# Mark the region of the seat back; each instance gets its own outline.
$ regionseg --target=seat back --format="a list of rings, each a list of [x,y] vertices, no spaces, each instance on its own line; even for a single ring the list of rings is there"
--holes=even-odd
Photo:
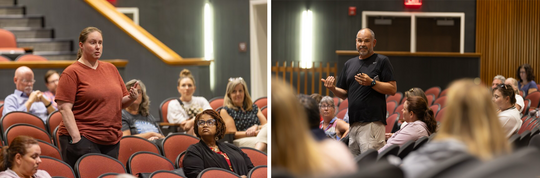
[[[134,153],[142,151],[153,152],[151,153],[161,154],[159,148],[153,143],[143,138],[135,136],[123,136],[120,141],[120,145],[118,157],[118,160],[126,166],[129,159]]]
[[[107,155],[96,153],[88,153],[83,156],[76,162],[75,167],[75,171],[79,178],[95,178],[105,173],[126,173],[126,170],[123,164],[117,160]]]
[[[517,177],[537,177],[540,173],[540,169],[537,168],[540,163],[540,159],[537,159],[540,155],[539,151],[535,148],[523,148],[525,149],[518,150],[513,154],[500,157],[475,167],[471,170],[467,171],[459,176],[457,177],[481,177],[498,178],[515,177],[516,175],[520,175]]]
[[[59,133],[59,126],[58,126],[54,129],[53,134],[54,135],[52,135],[54,143],[57,147],[58,148],[61,150],[60,142],[59,137],[60,136]]]
[[[58,111],[53,111],[48,117],[46,121],[46,127],[48,132],[52,135],[54,131],[54,130],[62,121],[62,116],[60,112]]]
[[[399,158],[404,159],[408,154],[414,150],[415,142],[415,140],[410,140],[404,144],[400,147],[400,149],[398,153],[398,157],[401,157]]]
[[[439,111],[440,109],[440,105],[438,104],[434,104],[436,105],[431,105],[430,108],[433,112],[434,116],[435,117]]]
[[[440,109],[437,113],[435,117],[436,121],[441,122],[442,122],[442,121],[446,107],[445,109],[444,107]]]
[[[435,99],[435,96],[432,94],[428,94],[430,95],[426,95],[427,101],[426,101],[429,107],[430,106],[433,104],[433,103]]]
[[[446,96],[447,92],[448,92],[448,88],[443,90],[442,90],[439,96],[439,97]]]
[[[388,95],[386,99],[386,102],[395,101],[396,103],[400,103],[403,98],[403,93],[401,92],[397,92],[393,95]]]
[[[366,152],[362,153],[354,158],[356,159],[355,160],[357,167],[363,167],[366,165],[370,165],[376,162],[377,160],[378,155],[378,151],[373,149],[368,149]]]
[[[431,168],[427,170],[418,177],[421,178],[432,178],[453,177],[460,177],[459,175],[466,171],[473,169],[482,162],[475,157],[465,153],[462,154],[458,154],[442,161]]]
[[[7,62],[12,61],[8,58],[0,55],[0,62]]]
[[[177,97],[170,97],[172,98],[168,98],[163,101],[160,105],[159,110],[159,114],[161,122],[169,123],[168,122],[167,116],[168,110],[168,105],[171,100],[177,99]]]
[[[348,99],[345,99],[345,100],[341,102],[339,106],[338,111],[345,110],[348,108]]]
[[[413,150],[416,150],[421,147],[426,143],[429,141],[429,137],[424,136],[420,138],[415,142],[415,144]]]
[[[258,107],[259,108],[263,108],[261,107],[267,106],[267,97],[265,96],[263,97],[261,97],[254,101],[254,105],[255,103]]]
[[[243,147],[241,147],[241,150],[246,154],[247,154],[254,166],[265,165],[267,165],[267,156],[264,152],[257,150],[253,148]]]
[[[61,160],[62,160],[62,157],[59,149],[55,146],[51,144],[41,140],[37,140],[39,145],[41,149],[41,155],[48,156]]]
[[[163,154],[167,159],[171,160],[175,160],[176,157],[181,153],[187,150],[187,149],[190,145],[195,144],[199,142],[199,138],[190,135],[178,133],[167,136],[162,143]]]
[[[534,91],[536,92],[533,92],[529,94],[525,97],[525,99],[529,99],[530,101],[530,108],[538,108],[540,101],[540,92],[538,91]]]
[[[42,119],[34,115],[27,112],[15,111],[9,113],[2,117],[0,122],[2,131],[2,133],[6,131],[6,129],[15,124],[25,123],[26,124],[32,125],[44,130],[47,130],[44,122]]]
[[[521,115],[525,115],[528,114],[531,104],[531,100],[529,99],[524,99],[524,108],[521,109],[523,109],[521,113],[523,114]]]
[[[59,159],[53,158],[54,157],[45,156],[41,155],[43,156],[40,156],[42,162],[39,166],[39,169],[47,171],[52,177],[59,176],[57,177],[75,178],[75,174],[71,166],[64,162]]]
[[[334,104],[335,106],[339,106],[340,104],[340,98],[336,97],[333,97]]]
[[[35,126],[27,124],[17,124],[10,126],[4,133],[4,137],[6,141],[6,145],[9,145],[14,138],[20,135],[24,135],[32,137],[36,139],[45,141],[45,142],[53,144],[52,143],[52,139],[50,135],[44,130]]]
[[[400,114],[399,113],[395,113],[391,115],[386,119],[387,125],[385,127],[385,133],[391,133],[392,130],[394,126],[396,121],[397,121],[400,116]]]
[[[437,96],[438,98],[441,92],[441,88],[439,86],[435,86],[433,87],[432,87],[426,90],[425,93],[426,96],[432,94],[434,95],[434,100],[435,98],[436,100]]]
[[[518,134],[522,134],[523,132],[527,130],[528,127],[527,126],[531,123],[533,119],[529,119],[531,118],[527,115],[524,115],[521,120],[522,120],[522,124],[519,130],[518,129]]]
[[[16,58],[15,61],[21,61],[19,62],[28,61],[47,61],[49,60],[44,57],[38,55],[28,54],[24,54],[26,55],[22,55]]]
[[[247,176],[249,178],[266,178],[267,176],[267,171],[268,173],[267,166],[265,165],[255,166],[252,170],[251,169]]]
[[[0,114],[3,113],[3,104],[4,106],[3,102],[1,105],[0,103]]]
[[[445,107],[446,97],[447,96],[442,96],[440,97],[435,100],[433,104],[438,104],[443,108]]]
[[[184,178],[184,176],[178,174],[173,171],[161,170],[160,170],[153,172],[150,176],[150,178]]]
[[[1,29],[0,30],[0,41],[3,43],[0,43],[0,48],[17,48],[17,44],[15,35],[11,32],[7,30]]]
[[[393,101],[387,101],[386,105],[387,111],[390,114],[388,115],[392,115],[394,112],[395,114],[395,110],[398,104],[396,103],[398,102],[391,100]]]
[[[173,163],[166,158],[158,154],[150,152],[142,151],[134,154],[130,157],[127,164],[128,170],[132,175],[136,175],[139,173],[151,173],[158,170],[171,170],[175,169]]]
[[[340,119],[344,119],[345,116],[347,112],[347,109],[341,111],[339,111],[337,115],[335,116]]]
[[[391,155],[398,156],[398,155],[400,148],[398,145],[392,145],[388,147],[379,154],[377,160],[380,160],[385,158],[389,155]]]
[[[529,143],[529,147],[535,147],[540,150],[540,134],[538,134],[534,135],[530,140]]]
[[[264,118],[268,119],[267,114],[268,111],[267,106],[265,106],[261,109],[261,113],[266,117]],[[218,113],[220,113],[219,111]]]
[[[216,177],[223,178],[240,178],[240,176],[233,172],[221,168],[211,167],[212,168],[207,168],[200,172],[197,178],[218,178]]]
[[[186,152],[185,150],[184,152],[183,152],[177,156],[175,163],[175,167],[178,168],[183,168],[183,160],[185,156]]]
[[[224,101],[224,97],[214,97],[216,98],[212,98],[209,102],[210,106],[215,110],[220,107],[223,106]]]
[[[116,178],[119,177],[117,176],[121,174],[118,173],[105,173],[101,175],[97,178]]]

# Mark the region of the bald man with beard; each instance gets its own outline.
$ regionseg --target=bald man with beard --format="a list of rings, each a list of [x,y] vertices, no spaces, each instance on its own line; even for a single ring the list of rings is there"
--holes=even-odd
[[[9,95],[5,98],[3,111],[2,116],[14,111],[18,111],[27,112],[35,115],[41,118],[45,122],[49,114],[55,110],[51,102],[47,98],[43,96],[42,92],[38,90],[33,91],[33,84],[35,83],[33,71],[29,68],[25,66],[22,66],[16,69],[14,78],[14,82],[16,86],[14,93]]]

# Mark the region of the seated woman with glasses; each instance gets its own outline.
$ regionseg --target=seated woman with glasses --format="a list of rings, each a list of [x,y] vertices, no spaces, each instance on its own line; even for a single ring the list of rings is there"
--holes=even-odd
[[[324,130],[325,134],[329,137],[336,140],[339,140],[348,134],[349,128],[349,124],[348,124],[344,121],[343,120],[336,117],[337,112],[337,106],[334,105],[334,101],[332,97],[328,96],[324,96],[319,103],[320,113],[320,114],[324,120],[320,122],[319,128],[323,130]]]
[[[510,85],[503,84],[498,86],[493,90],[492,97],[493,102],[495,103],[498,109],[498,117],[505,132],[507,137],[510,137],[512,134],[517,133],[521,126],[522,122],[520,112],[516,109],[515,104],[516,102],[514,90]]]
[[[437,124],[434,118],[434,114],[432,110],[427,106],[426,101],[422,97],[416,96],[409,96],[404,103],[404,106],[402,110],[404,119],[408,124],[398,131],[393,134],[388,140],[386,145],[380,149],[379,148],[379,153],[383,151],[388,147],[392,145],[397,145],[401,146],[407,142],[411,140],[416,140],[424,136],[428,136],[436,132]]]
[[[243,177],[246,177],[250,170],[254,167],[249,157],[240,149],[232,144],[226,143],[218,142],[224,135],[226,131],[226,124],[216,111],[208,109],[197,115],[194,121],[196,125],[194,128],[195,135],[200,138],[200,142],[192,145],[187,149],[183,162],[184,167],[183,168],[184,174],[189,178],[196,178],[204,169],[213,167],[222,168],[233,172]]]
[[[257,105],[254,104],[247,90],[247,83],[240,77],[238,78],[231,78],[228,83],[224,100],[224,107],[220,112],[221,117],[223,118],[227,127],[227,133],[234,133],[235,137],[234,144],[240,147],[250,147],[254,148],[257,141],[257,135],[262,128],[262,125],[266,124],[267,120],[260,110]]]
[[[147,139],[151,141],[158,139],[164,138],[157,124],[157,120],[150,114],[149,109],[150,100],[146,92],[146,88],[143,82],[137,79],[133,79],[126,83],[126,88],[129,89],[136,83],[138,82],[138,86],[136,88],[138,95],[137,99],[129,106],[122,111],[122,126],[123,136],[132,135],[140,137]]]
[[[194,125],[193,120],[197,114],[207,109],[212,109],[209,103],[204,97],[198,96],[193,96],[196,89],[195,81],[190,71],[185,69],[180,72],[178,82],[177,89],[181,96],[178,99],[170,101],[168,107],[168,111],[167,116],[169,123],[177,123],[181,125],[181,127],[187,134],[194,135],[193,131]]]

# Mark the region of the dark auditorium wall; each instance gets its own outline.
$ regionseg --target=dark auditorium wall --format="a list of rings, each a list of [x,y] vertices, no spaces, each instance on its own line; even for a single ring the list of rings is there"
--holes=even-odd
[[[70,39],[74,41],[74,49],[78,49],[78,36],[81,30],[88,26],[95,26],[103,30],[104,44],[102,59],[125,59],[129,61],[126,67],[119,70],[125,82],[133,78],[141,79],[146,85],[151,101],[151,114],[155,117],[159,117],[158,108],[160,103],[166,98],[179,96],[176,86],[179,72],[185,68],[191,70],[196,80],[197,90],[194,96],[204,96],[209,100],[214,97],[224,95],[229,77],[242,76],[249,84],[250,76],[250,63],[249,52],[240,53],[237,46],[239,42],[247,42],[249,47],[249,0],[239,0],[214,1],[215,29],[215,72],[215,91],[210,90],[210,66],[171,66],[166,64],[83,1],[79,0],[72,1],[60,0],[18,0],[18,4],[26,6],[26,14],[40,14],[45,15],[45,27],[55,29],[55,39]],[[204,56],[203,41],[203,1],[181,0],[163,0],[157,1],[135,0],[118,1],[118,6],[131,7],[139,7],[140,15],[140,25],[174,51],[184,58],[200,58]],[[0,97],[4,97],[13,92],[15,86],[12,79],[14,70],[2,70],[0,79],[4,82],[0,90]],[[42,77],[46,70],[38,69],[35,77],[36,81],[35,89],[46,90]]]
[[[355,50],[355,35],[362,25],[362,11],[379,11],[446,12],[465,12],[465,52],[475,52],[476,0],[437,0],[423,1],[422,7],[418,9],[405,9],[403,0],[342,0],[338,1],[328,0],[273,0],[271,12],[272,29],[272,67],[276,61],[298,61],[300,53],[299,46],[302,42],[299,35],[301,20],[301,12],[309,7],[314,13],[314,45],[313,62],[337,62],[339,71],[346,60],[353,56],[338,56],[335,50]],[[398,82],[398,91],[404,91],[414,86],[423,88],[437,85],[445,88],[449,81],[464,77],[480,77],[479,58],[425,57],[398,57],[391,56],[390,59],[393,64]],[[347,14],[349,6],[355,6],[357,10],[357,16],[351,16]],[[434,66],[449,66],[447,70],[432,71]],[[468,66],[467,70],[456,70],[461,66]],[[443,74],[438,78],[434,78],[432,74]],[[418,70],[409,70],[411,66]],[[446,60],[457,60],[452,62]]]

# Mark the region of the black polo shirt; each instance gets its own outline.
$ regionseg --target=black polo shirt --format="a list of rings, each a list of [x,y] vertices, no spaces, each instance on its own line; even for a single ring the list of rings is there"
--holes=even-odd
[[[380,121],[386,125],[386,100],[385,95],[376,91],[371,87],[361,85],[355,80],[354,76],[360,72],[366,74],[373,79],[384,82],[395,81],[393,74],[393,67],[390,62],[388,57],[375,53],[371,56],[361,61],[358,56],[350,59],[346,62],[342,71],[337,80],[337,87],[342,89],[347,90],[348,96],[349,120],[351,124],[358,122],[371,122]]]

